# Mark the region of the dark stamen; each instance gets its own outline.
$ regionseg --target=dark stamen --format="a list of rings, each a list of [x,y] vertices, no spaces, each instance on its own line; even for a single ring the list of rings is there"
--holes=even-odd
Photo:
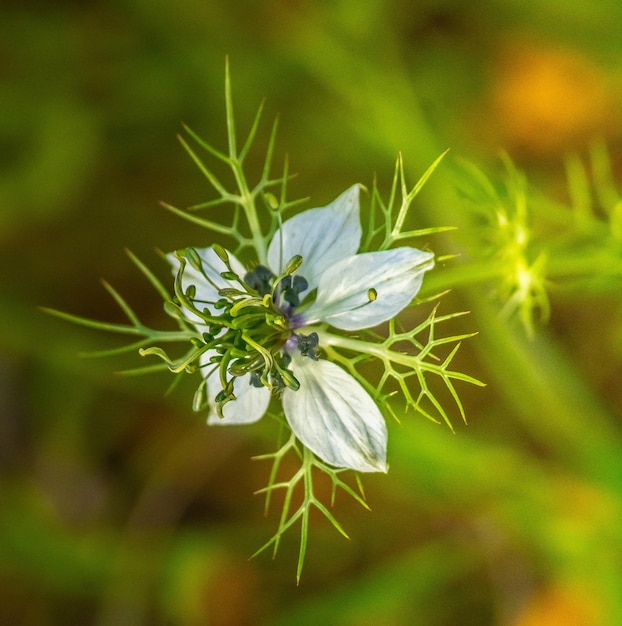
[[[299,293],[306,290],[308,287],[308,281],[302,276],[296,275],[293,279],[293,289]]]
[[[273,280],[275,276],[270,269],[262,265],[257,265],[254,269],[246,273],[244,277],[244,282],[252,289],[256,290],[259,295],[263,296],[271,292]]]
[[[314,360],[318,360],[318,354],[319,338],[317,332],[313,332],[308,335],[300,334],[296,334],[297,342],[297,346],[302,356],[306,356]]]
[[[250,374],[250,382],[253,387],[260,388],[264,386],[261,380],[260,374],[256,371],[252,371]]]
[[[300,303],[300,293],[304,291],[308,288],[308,281],[302,276],[297,275],[292,278],[291,276],[285,276],[280,282],[282,297],[287,302],[295,309]]]

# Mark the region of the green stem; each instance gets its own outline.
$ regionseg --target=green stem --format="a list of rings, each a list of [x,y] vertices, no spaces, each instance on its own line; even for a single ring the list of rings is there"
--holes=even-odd
[[[267,265],[267,245],[261,227],[257,213],[254,196],[250,191],[242,169],[241,161],[236,160],[232,162],[232,169],[240,193],[241,205],[244,211],[252,238],[253,244],[257,254],[259,264]]]
[[[317,332],[319,336],[320,344],[327,345],[373,356],[385,362],[389,361],[393,363],[420,370],[431,370],[438,371],[439,367],[434,365],[428,365],[416,356],[388,350],[383,344],[376,344],[361,340],[332,334],[318,328]]]
[[[257,253],[259,264],[263,265],[267,265],[267,247],[265,239],[262,233],[254,201],[250,193],[246,192],[244,199],[244,209],[245,213],[253,239],[253,244]]]
[[[314,460],[313,453],[305,446],[303,446],[303,462],[302,469],[304,477],[304,498],[303,509],[301,524],[301,535],[299,549],[299,554],[297,568],[297,584],[299,584],[302,572],[307,546],[309,522],[309,517],[311,505],[314,499],[313,488],[313,468]]]

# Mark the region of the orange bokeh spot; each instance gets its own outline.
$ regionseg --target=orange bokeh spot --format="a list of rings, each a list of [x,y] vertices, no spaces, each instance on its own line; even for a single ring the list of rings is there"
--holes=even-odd
[[[557,153],[583,146],[596,136],[605,135],[619,120],[613,118],[613,93],[607,75],[576,50],[537,47],[522,42],[505,48],[494,71],[491,89],[492,106],[503,145],[510,148],[543,155]]]

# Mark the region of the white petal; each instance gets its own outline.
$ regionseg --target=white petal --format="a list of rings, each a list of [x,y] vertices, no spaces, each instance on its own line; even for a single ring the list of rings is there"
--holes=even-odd
[[[187,262],[182,279],[182,286],[185,291],[191,285],[196,286],[196,294],[197,308],[201,309],[200,302],[214,302],[219,299],[218,290],[226,287],[239,288],[239,284],[235,281],[223,279],[220,274],[229,270],[216,253],[211,247],[196,250],[201,259],[203,269],[213,284]],[[228,253],[232,269],[242,279],[246,271],[241,262],[232,254]],[[177,273],[180,264],[177,258],[172,254],[168,254],[167,259],[172,266],[173,272]],[[201,323],[201,319],[189,311],[185,310],[186,317],[192,322]]]
[[[296,255],[302,256],[303,261],[296,273],[307,278],[309,289],[315,288],[322,273],[329,267],[338,261],[356,253],[360,244],[361,230],[359,215],[359,185],[354,185],[325,207],[307,210],[286,221],[276,233],[268,248],[268,262],[273,271],[279,273],[290,259]]]
[[[286,417],[296,437],[317,456],[333,466],[348,468],[363,472],[386,472],[386,454],[387,432],[385,421],[373,399],[353,377],[337,365],[326,360],[314,361],[295,353],[293,357],[293,371],[301,385],[297,391],[286,389],[283,394],[283,405]]]
[[[393,317],[409,304],[420,289],[424,272],[432,268],[434,264],[433,254],[408,247],[404,247],[385,251],[366,253],[345,259],[326,270],[320,278],[316,300],[303,315],[306,323],[325,321],[338,328],[345,330],[355,330],[373,327]],[[375,290],[376,299],[370,302],[369,289]]]
[[[236,399],[225,404],[223,408],[223,418],[219,417],[215,409],[214,398],[222,389],[219,378],[218,371],[214,371],[212,375],[206,378],[209,404],[210,408],[207,421],[209,425],[235,425],[250,424],[258,421],[265,413],[269,405],[271,394],[270,390],[265,387],[254,387],[250,382],[250,376],[237,377],[234,382],[234,392]],[[211,356],[215,355],[216,351],[211,351],[201,356],[201,363],[205,365],[204,370],[207,375],[215,365],[207,365]]]

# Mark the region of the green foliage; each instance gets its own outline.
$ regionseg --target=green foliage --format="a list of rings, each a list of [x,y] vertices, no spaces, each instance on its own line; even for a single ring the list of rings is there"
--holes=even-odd
[[[330,478],[332,485],[331,507],[334,503],[337,488],[340,488],[365,508],[369,509],[364,499],[359,476],[357,474],[357,480],[360,491],[360,495],[338,477],[344,470],[331,467],[316,457],[305,447],[300,444],[292,434],[287,442],[274,453],[253,457],[257,460],[273,460],[268,486],[256,492],[265,494],[265,511],[268,512],[272,494],[281,488],[285,493],[278,529],[274,536],[252,555],[256,556],[271,546],[275,557],[283,534],[299,520],[301,529],[296,579],[299,584],[307,549],[310,517],[313,508],[317,509],[345,538],[350,538],[328,508],[318,498],[314,492],[314,475],[317,470]],[[277,475],[284,456],[293,452],[301,461],[300,469],[288,480],[276,482]],[[291,514],[292,500],[299,485],[302,485],[303,493],[301,501],[297,509]]]
[[[218,194],[216,199],[195,205],[183,211],[163,202],[163,206],[178,215],[215,233],[229,236],[235,240],[237,247],[233,249],[235,254],[240,254],[247,248],[253,248],[259,264],[266,264],[266,253],[268,244],[280,223],[280,214],[304,201],[287,201],[288,164],[286,159],[283,174],[280,178],[271,179],[270,174],[277,128],[277,121],[273,124],[260,179],[251,187],[248,182],[244,170],[244,163],[249,154],[257,133],[264,105],[259,108],[242,149],[238,150],[234,112],[233,107],[228,62],[225,83],[226,119],[228,154],[223,153],[201,139],[189,127],[185,128],[190,137],[211,156],[225,164],[233,176],[236,189],[230,192],[183,138],[178,137],[184,148]],[[223,207],[229,207],[233,206],[233,216],[223,224],[194,215],[194,211]],[[263,232],[257,206],[260,199],[263,208],[268,210],[270,227],[267,233]],[[280,187],[278,199],[270,190],[275,187]],[[241,224],[240,213],[245,216],[245,223]]]
[[[364,335],[374,340],[365,340],[339,336],[324,331],[321,335],[321,340],[327,347],[327,352],[331,359],[342,364],[348,371],[360,377],[374,397],[378,398],[395,419],[399,419],[390,400],[396,393],[400,393],[404,402],[404,410],[411,408],[436,422],[440,417],[451,429],[451,422],[446,410],[428,382],[428,377],[439,377],[455,402],[462,419],[466,421],[463,405],[454,386],[454,380],[482,386],[481,382],[469,375],[449,368],[462,340],[472,336],[468,334],[447,337],[437,336],[436,325],[464,314],[456,313],[437,317],[435,308],[426,320],[413,329],[397,332],[395,319],[389,321],[387,338],[380,338],[368,332]],[[358,372],[356,367],[377,359],[382,366],[382,373],[377,384],[366,381]],[[453,344],[451,351],[441,360],[437,353],[438,349],[449,344]],[[397,390],[391,389],[391,383],[397,383]],[[418,391],[413,396],[413,388]],[[417,380],[414,386],[411,379]],[[351,354],[345,357],[343,352]]]
[[[412,189],[408,189],[405,177],[403,159],[401,153],[396,161],[395,171],[388,201],[384,202],[375,179],[372,191],[372,201],[368,216],[367,234],[362,246],[362,250],[385,250],[402,241],[439,233],[454,229],[454,227],[447,227],[437,226],[429,228],[404,231],[403,227],[413,202],[428,179],[436,169],[447,152],[439,156],[425,172]],[[399,205],[396,216],[393,216],[397,199],[398,185],[400,194]]]
[[[468,273],[453,283],[493,282],[497,297],[503,305],[502,315],[506,320],[516,314],[529,336],[533,337],[537,321],[546,322],[550,316],[550,289],[557,289],[565,292],[586,290],[593,293],[618,289],[622,276],[621,250],[617,226],[620,198],[612,182],[610,164],[603,144],[595,143],[590,154],[590,167],[593,183],[589,183],[588,171],[576,156],[569,156],[566,162],[567,181],[570,206],[563,206],[529,189],[524,176],[506,155],[503,160],[506,172],[502,189],[498,190],[482,172],[471,164],[464,164],[461,190],[471,217],[471,225],[478,238],[473,250],[477,255]]]

